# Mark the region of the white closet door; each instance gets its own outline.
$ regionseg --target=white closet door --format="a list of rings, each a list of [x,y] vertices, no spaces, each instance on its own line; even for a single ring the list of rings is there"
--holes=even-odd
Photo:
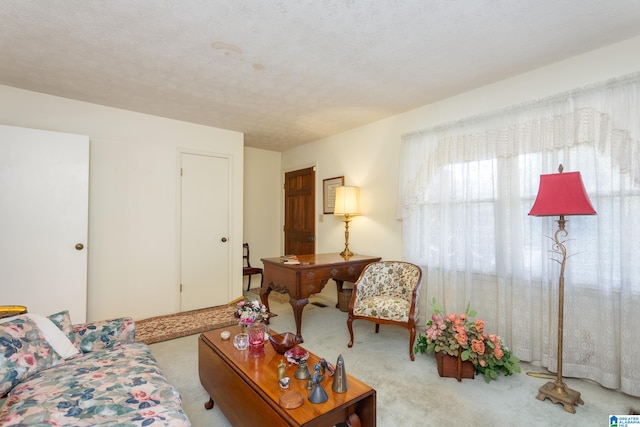
[[[0,125],[0,304],[25,305],[29,312],[47,315],[66,309],[70,311],[72,322],[77,323],[86,321],[87,291],[87,265],[89,138],[83,136]]]
[[[229,159],[217,156],[181,153],[181,310],[185,311],[227,304],[230,300],[230,250],[232,246],[229,233],[230,227]]]

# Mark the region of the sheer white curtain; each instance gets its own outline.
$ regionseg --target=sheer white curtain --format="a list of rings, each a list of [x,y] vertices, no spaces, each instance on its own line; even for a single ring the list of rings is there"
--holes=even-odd
[[[640,330],[634,321],[640,309],[640,74],[634,74],[519,106],[403,136],[398,215],[403,221],[405,259],[423,266],[425,277],[421,313],[429,313],[433,296],[449,311],[462,311],[468,301],[488,326],[502,336],[513,352],[523,360],[540,362],[554,372],[557,368],[557,310],[559,265],[554,259],[551,237],[557,228],[557,219],[527,216],[537,193],[540,174],[555,173],[562,162],[565,171],[580,171],[597,216],[569,216],[565,282],[563,375],[591,379],[607,387],[640,397]]]

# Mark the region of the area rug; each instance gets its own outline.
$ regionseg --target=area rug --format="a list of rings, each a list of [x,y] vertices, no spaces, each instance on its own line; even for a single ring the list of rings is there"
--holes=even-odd
[[[290,298],[288,294],[284,293],[280,293],[276,291],[272,291],[269,295],[269,301],[276,301],[282,303],[288,303]],[[250,300],[260,300],[260,288],[253,288],[249,291],[243,292],[245,297]]]
[[[136,321],[136,341],[150,344],[204,332],[211,330],[236,324],[238,321],[233,314],[235,310],[234,305],[225,305],[221,306],[208,308],[177,313],[169,315],[155,317]]]

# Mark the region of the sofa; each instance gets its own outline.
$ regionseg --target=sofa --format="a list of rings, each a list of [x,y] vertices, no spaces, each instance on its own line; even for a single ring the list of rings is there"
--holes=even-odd
[[[64,311],[47,317],[29,313],[0,320],[0,426],[191,426],[190,422],[182,408],[180,394],[165,378],[146,344],[135,342],[135,325],[131,317],[73,325],[68,312]]]

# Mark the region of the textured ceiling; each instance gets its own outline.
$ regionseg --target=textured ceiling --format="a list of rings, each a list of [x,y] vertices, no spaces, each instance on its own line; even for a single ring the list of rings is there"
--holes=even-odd
[[[246,146],[282,151],[390,116],[557,61],[640,34],[640,1],[626,0],[164,0],[0,0],[0,84],[140,112],[244,132]]]

